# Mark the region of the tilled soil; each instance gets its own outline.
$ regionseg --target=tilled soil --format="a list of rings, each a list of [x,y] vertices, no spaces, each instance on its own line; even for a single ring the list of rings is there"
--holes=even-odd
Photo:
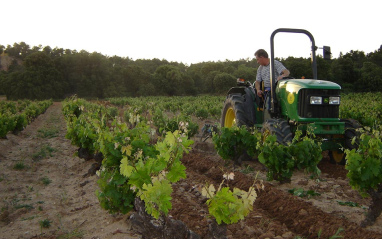
[[[95,195],[97,176],[88,173],[95,161],[81,159],[73,154],[78,150],[65,137],[66,125],[61,112],[61,103],[54,103],[48,110],[18,135],[8,134],[6,139],[0,139],[0,238],[151,238],[150,233],[140,234],[132,227],[132,212],[126,215],[117,214],[111,215],[100,207]],[[193,150],[182,159],[187,169],[187,178],[174,184],[173,207],[169,214],[170,218],[180,220],[186,224],[188,228],[203,238],[211,237],[209,232],[215,223],[209,215],[206,200],[201,194],[201,187],[207,183],[213,183],[216,187],[221,183],[224,173],[235,172],[234,180],[229,182],[230,186],[247,190],[253,183],[258,172],[257,180],[264,180],[264,190],[260,190],[252,212],[241,222],[227,226],[227,238],[328,238],[334,235],[339,228],[344,229],[340,234],[343,238],[382,238],[382,221],[381,216],[373,226],[365,228],[359,226],[370,203],[370,199],[363,198],[349,186],[344,166],[329,164],[325,155],[319,166],[322,172],[320,179],[312,179],[302,172],[296,172],[292,178],[291,183],[283,184],[265,181],[266,169],[255,160],[243,162],[242,166],[233,167],[233,163],[222,160],[216,153],[211,141],[201,142],[196,138]],[[292,189],[312,190],[320,195],[301,198],[288,193]],[[41,227],[48,222],[49,226]],[[43,151],[49,152],[43,156]]]
[[[308,185],[309,176],[301,174],[292,179],[292,184],[284,185],[273,184],[265,182],[265,190],[260,190],[252,213],[242,222],[232,225],[228,225],[228,237],[237,238],[294,238],[298,236],[309,238],[328,238],[336,233],[339,228],[345,230],[340,234],[345,238],[382,238],[380,231],[377,225],[369,229],[359,228],[359,222],[353,222],[347,218],[357,214],[359,219],[363,218],[364,209],[353,208],[339,205],[336,201],[340,201],[340,197],[335,196],[337,200],[326,200],[324,194],[332,194],[333,189],[330,185],[330,180],[319,186],[315,185],[321,193],[315,200],[324,202],[320,204],[308,199],[302,199],[287,192],[286,188],[291,188],[293,183],[298,179],[300,183]],[[183,162],[187,168],[187,182],[180,182],[175,194],[179,194],[174,197],[174,209],[171,213],[175,218],[185,221],[200,235],[206,234],[208,230],[207,226],[208,210],[200,197],[200,193],[197,189],[206,182],[218,185],[222,181],[223,169],[227,170],[222,160],[213,154],[209,156],[202,152],[194,152],[184,157]],[[235,169],[235,177],[229,186],[247,190],[254,183],[254,173],[242,173],[243,168]],[[344,173],[343,166],[334,165],[338,170],[332,172],[335,178],[331,178],[336,185]],[[358,196],[356,192],[351,192],[353,198],[345,197],[353,202],[369,203],[364,199]],[[320,166],[324,173],[330,171],[331,164],[321,162]],[[330,211],[325,204],[330,208],[338,208],[345,207],[344,211]],[[247,165],[262,168],[260,164],[251,162]],[[345,187],[342,191],[351,189],[346,184],[333,188]],[[182,205],[186,202],[188,203],[188,209],[184,209]],[[194,209],[198,201],[201,209]],[[191,195],[185,194],[184,191],[189,191]],[[184,214],[184,210],[192,213]],[[199,218],[195,221],[191,218]]]

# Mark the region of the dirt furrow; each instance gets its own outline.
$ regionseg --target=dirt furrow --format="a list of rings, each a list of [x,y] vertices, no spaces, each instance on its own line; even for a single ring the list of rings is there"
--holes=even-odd
[[[233,234],[238,238],[250,238],[253,236],[260,238],[267,235],[271,238],[279,236],[282,238],[293,238],[298,235],[308,238],[316,238],[320,232],[321,238],[328,238],[334,235],[339,228],[345,229],[341,234],[345,238],[382,238],[382,234],[374,231],[364,229],[355,223],[331,213],[327,213],[316,207],[310,202],[305,201],[282,190],[278,189],[273,185],[265,182],[265,190],[258,193],[258,197],[254,205],[254,210],[245,221],[236,225],[228,226],[228,231]],[[212,156],[208,157],[205,153],[193,152],[183,158],[183,162],[187,168],[188,180],[193,183],[196,189],[198,185],[208,182],[218,185],[222,180],[223,173],[222,168],[229,169],[216,157]],[[236,169],[235,177],[230,186],[246,190],[253,184],[254,176],[245,174]],[[203,227],[200,225],[192,225],[193,229]],[[203,205],[203,212],[207,211],[205,205]],[[272,226],[266,223],[264,222],[271,222]],[[182,197],[188,197],[183,194]],[[207,217],[207,215],[202,216]]]

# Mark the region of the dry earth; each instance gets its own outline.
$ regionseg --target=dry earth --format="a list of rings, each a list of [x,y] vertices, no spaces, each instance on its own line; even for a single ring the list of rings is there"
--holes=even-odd
[[[169,213],[170,218],[180,220],[202,238],[242,238],[319,238],[329,238],[340,228],[345,229],[339,234],[345,238],[382,238],[382,220],[381,216],[374,225],[364,229],[359,226],[370,203],[370,199],[363,198],[349,186],[343,166],[328,164],[326,156],[319,165],[322,172],[320,180],[312,180],[302,172],[295,173],[290,183],[281,185],[276,182],[265,182],[265,168],[256,161],[245,161],[241,167],[233,168],[231,163],[224,162],[215,152],[211,140],[203,143],[196,139],[193,150],[182,159],[187,168],[187,179],[182,180],[174,185],[173,200],[173,208]],[[134,211],[126,215],[111,215],[100,207],[95,195],[97,176],[87,174],[95,161],[86,161],[73,155],[78,148],[71,145],[69,140],[65,139],[66,127],[61,111],[61,103],[54,103],[45,113],[41,115],[24,130],[16,135],[9,133],[6,139],[0,139],[0,238],[153,238],[152,234],[137,227],[133,220]],[[226,227],[227,237],[212,235],[214,224],[208,214],[208,210],[205,204],[206,199],[201,196],[200,189],[206,182],[218,185],[222,180],[223,172],[235,172],[235,178],[229,185],[247,190],[252,184],[255,176],[259,171],[259,178],[264,180],[265,190],[259,191],[253,212],[243,221]],[[321,195],[302,198],[287,193],[291,189],[313,190]],[[347,205],[359,205],[353,207]]]

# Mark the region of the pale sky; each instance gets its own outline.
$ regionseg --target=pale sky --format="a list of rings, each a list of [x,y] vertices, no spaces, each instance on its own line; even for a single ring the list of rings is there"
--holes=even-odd
[[[382,16],[381,10],[382,3],[378,0],[322,0],[318,1],[300,0],[274,0],[270,1],[246,0],[226,1],[222,0],[93,0],[0,0],[0,17],[1,21],[0,44],[5,46],[24,41],[31,47],[40,45],[81,51],[96,52],[109,56],[129,57],[134,60],[159,58],[189,64],[207,61],[218,61],[246,59],[252,59],[255,51],[260,48],[270,51],[270,37],[273,31],[279,28],[295,28],[307,30],[313,34],[317,47],[330,46],[334,58],[353,50],[357,50],[369,53],[379,49],[382,44],[382,32],[380,28]],[[285,58],[289,56],[308,58],[310,53],[310,39],[303,34],[280,33],[275,36],[275,56]],[[322,55],[322,49],[317,51]]]

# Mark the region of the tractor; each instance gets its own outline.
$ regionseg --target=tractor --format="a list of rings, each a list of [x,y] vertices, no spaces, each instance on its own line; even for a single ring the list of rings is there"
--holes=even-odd
[[[343,148],[353,149],[357,146],[352,143],[352,139],[358,134],[356,129],[362,126],[354,119],[339,119],[339,109],[341,98],[340,93],[341,87],[336,83],[324,80],[317,79],[316,47],[313,35],[309,31],[301,29],[280,28],[275,30],[272,34],[270,40],[271,53],[270,64],[270,75],[271,88],[269,96],[265,99],[259,97],[253,84],[242,79],[238,79],[237,86],[230,89],[224,102],[221,119],[221,127],[244,126],[260,129],[264,132],[267,132],[276,135],[278,143],[286,145],[292,140],[297,129],[305,133],[309,130],[322,140],[321,146],[323,151],[329,150],[330,161],[334,163],[341,164],[345,164],[345,156]],[[311,58],[312,63],[313,79],[297,79],[290,77],[275,81],[275,73],[272,67],[274,64],[274,38],[276,34],[281,32],[288,33],[301,33],[307,35],[311,41]],[[323,55],[324,59],[330,59],[330,47],[324,46],[324,50]]]

